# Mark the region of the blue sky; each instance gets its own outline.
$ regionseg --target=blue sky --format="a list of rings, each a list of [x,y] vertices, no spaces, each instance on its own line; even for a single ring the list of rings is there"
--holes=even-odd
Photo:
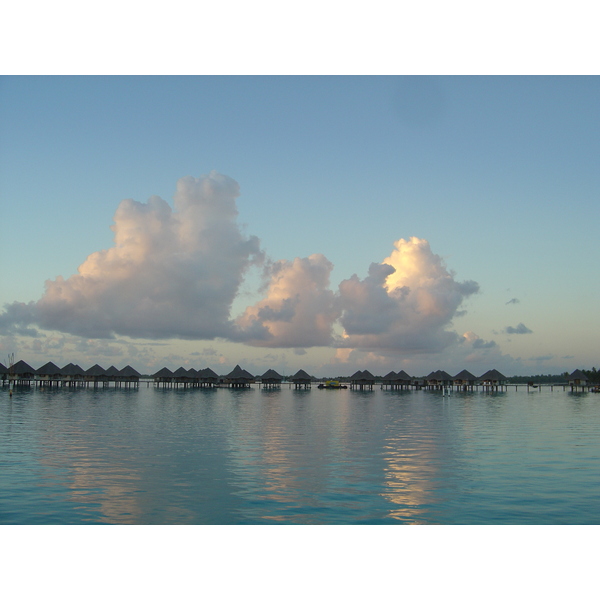
[[[336,297],[341,314],[371,323],[378,338],[343,340],[343,320],[330,319],[337,342],[291,347],[287,330],[268,342],[248,332],[211,339],[178,339],[136,330],[132,336],[117,332],[109,339],[42,327],[40,318],[31,316],[28,336],[15,331],[16,316],[5,313],[1,355],[13,352],[32,364],[78,362],[83,366],[129,363],[147,371],[160,366],[233,367],[237,362],[258,373],[271,367],[288,373],[302,367],[316,374],[348,374],[361,367],[379,374],[402,369],[417,376],[441,367],[451,372],[467,368],[477,375],[492,367],[511,375],[598,367],[597,341],[600,333],[597,224],[599,219],[600,83],[599,77],[364,76],[0,77],[0,197],[3,219],[0,254],[3,277],[0,306],[35,303],[44,295],[44,281],[72,277],[90,254],[113,247],[113,216],[124,198],[143,203],[158,195],[172,207],[177,181],[187,176],[200,179],[214,171],[240,184],[232,235],[257,239],[265,262],[239,267],[244,275],[230,297],[232,321],[254,305],[245,322],[275,331],[259,310],[283,310],[281,290],[268,292],[275,273],[264,266],[284,260],[293,279],[293,260],[321,253],[327,259],[329,282],[318,293]],[[477,283],[444,306],[444,317],[404,332],[401,320],[413,318],[404,312],[398,318],[398,337],[384,343],[366,303],[356,308],[350,295],[370,292],[369,266],[391,256],[396,240],[427,240],[426,264],[442,257],[447,281]],[[430,341],[411,354],[399,339],[422,335]],[[361,285],[345,296],[338,286],[355,275]],[[318,265],[305,263],[303,276],[312,277]],[[134,291],[129,309],[138,310]],[[443,332],[456,334],[442,343]]]

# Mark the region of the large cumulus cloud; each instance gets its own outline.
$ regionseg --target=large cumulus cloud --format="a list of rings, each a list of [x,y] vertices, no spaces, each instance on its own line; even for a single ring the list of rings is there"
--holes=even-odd
[[[0,319],[6,328],[35,323],[42,328],[93,338],[110,337],[116,334],[149,339],[170,338],[209,339],[230,336],[229,311],[246,269],[252,262],[262,260],[257,237],[244,238],[236,221],[237,213],[235,200],[239,193],[238,183],[226,176],[214,172],[200,178],[186,177],[179,180],[174,198],[174,211],[161,197],[153,196],[146,204],[129,199],[121,202],[114,216],[114,247],[91,254],[72,277],[47,281],[45,295],[36,303],[9,305]]]
[[[213,172],[200,178],[186,177],[178,180],[173,208],[157,195],[142,203],[129,199],[121,202],[114,216],[114,246],[89,255],[73,276],[46,281],[46,291],[38,302],[8,304],[0,318],[0,330],[7,334],[36,336],[41,328],[88,338],[108,338],[118,335],[144,339],[226,339],[261,347],[298,348],[325,346],[379,353],[383,355],[439,352],[457,342],[458,335],[450,326],[464,300],[479,289],[474,281],[458,282],[426,240],[415,238],[396,240],[392,254],[380,262],[372,263],[365,278],[355,275],[341,282],[335,291],[329,288],[333,266],[322,253],[292,260],[266,261],[256,237],[244,237],[237,222],[238,183],[226,176]],[[249,265],[266,264],[265,296],[232,321],[231,308]]]
[[[281,260],[274,263],[268,271],[269,280],[266,297],[254,305],[247,308],[243,315],[237,320],[240,338],[254,345],[276,347],[295,347],[328,346],[332,341],[332,327],[339,313],[336,307],[334,294],[329,288],[329,277],[334,265],[321,254],[314,254],[306,258],[296,258],[292,261]]]
[[[272,271],[266,298],[246,310],[238,322],[240,329],[246,332],[246,341],[257,345],[275,347],[331,345],[344,348],[356,348],[404,353],[425,353],[438,352],[457,341],[458,334],[447,329],[463,301],[478,290],[478,284],[472,281],[458,282],[446,268],[441,258],[432,252],[427,241],[414,237],[408,240],[398,239],[391,255],[380,263],[372,263],[365,278],[361,279],[356,275],[341,282],[335,294],[327,289],[332,264],[321,255],[276,263]],[[336,324],[340,325],[343,331],[337,338],[332,333]]]
[[[441,258],[432,252],[429,244],[426,240],[413,237],[408,240],[401,239],[395,242],[395,248],[391,255],[378,264],[372,263],[367,277],[361,280],[356,275],[340,284],[338,301],[342,312],[340,322],[345,330],[342,347],[393,350],[401,353],[416,352],[438,352],[456,341],[457,334],[447,329],[465,299],[478,291],[479,287],[475,281],[458,282],[446,268]]]

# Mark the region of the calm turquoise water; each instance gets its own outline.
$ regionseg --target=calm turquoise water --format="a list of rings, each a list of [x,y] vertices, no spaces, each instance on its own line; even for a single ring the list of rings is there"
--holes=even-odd
[[[574,394],[560,390],[457,393],[445,398],[438,392],[416,391],[289,390],[286,386],[280,390],[158,390],[144,385],[137,390],[16,390],[11,399],[6,388],[0,389],[0,524],[278,524],[600,524],[600,397],[596,394]]]

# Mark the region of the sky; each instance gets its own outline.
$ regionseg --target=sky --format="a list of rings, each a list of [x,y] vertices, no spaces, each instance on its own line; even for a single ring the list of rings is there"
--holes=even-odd
[[[3,358],[12,353],[37,367],[47,362],[133,366],[144,372],[181,366],[227,371],[238,363],[257,375],[271,367],[286,375],[302,368],[315,375],[349,375],[360,367],[381,375],[402,369],[415,377],[439,368],[454,374],[465,368],[477,376],[494,367],[507,375],[562,372],[598,366],[600,280],[595,270],[600,254],[597,233],[600,180],[600,78],[570,76],[3,76],[0,80],[0,193],[4,226],[1,239],[0,348]]]

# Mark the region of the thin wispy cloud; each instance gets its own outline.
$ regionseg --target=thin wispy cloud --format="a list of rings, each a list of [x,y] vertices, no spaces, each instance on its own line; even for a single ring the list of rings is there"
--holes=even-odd
[[[520,303],[520,300],[516,298],[513,298],[504,304],[508,305],[512,304],[516,304]]]

